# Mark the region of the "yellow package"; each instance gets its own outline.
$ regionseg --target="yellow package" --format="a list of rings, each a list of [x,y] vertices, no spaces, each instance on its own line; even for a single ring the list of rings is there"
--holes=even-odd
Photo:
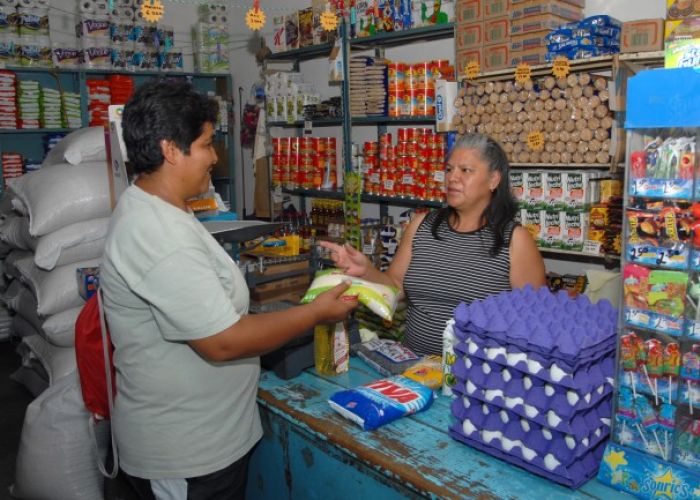
[[[434,390],[439,389],[442,384],[443,373],[442,368],[442,357],[432,355],[424,357],[410,368],[405,371],[402,375],[419,383]]]

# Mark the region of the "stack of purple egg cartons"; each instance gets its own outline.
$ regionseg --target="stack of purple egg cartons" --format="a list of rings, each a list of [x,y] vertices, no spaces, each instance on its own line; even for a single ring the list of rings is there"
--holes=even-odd
[[[453,438],[574,489],[595,475],[610,431],[617,315],[615,308],[605,299],[593,305],[585,295],[571,299],[564,291],[554,295],[545,287],[538,290],[528,287],[487,298],[469,305],[461,304],[455,310],[456,361],[453,370],[456,381],[452,412],[458,421],[450,425],[449,433]]]

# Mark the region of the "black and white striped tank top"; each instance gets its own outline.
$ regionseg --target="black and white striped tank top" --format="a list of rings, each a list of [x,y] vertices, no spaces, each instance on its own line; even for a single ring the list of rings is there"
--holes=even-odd
[[[433,211],[425,217],[414,236],[412,244],[412,257],[403,282],[404,289],[408,302],[408,309],[405,342],[406,346],[418,354],[442,354],[442,336],[447,320],[453,317],[455,307],[462,301],[467,303],[510,289],[510,243],[515,222],[510,222],[506,227],[503,245],[497,256],[492,257],[489,252],[494,242],[494,232],[487,226],[473,232],[457,232],[445,220],[438,229],[439,241],[431,235],[431,226],[439,212]]]

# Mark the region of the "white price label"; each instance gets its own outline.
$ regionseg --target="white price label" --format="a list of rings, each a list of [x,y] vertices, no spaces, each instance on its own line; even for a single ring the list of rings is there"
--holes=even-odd
[[[311,120],[305,120],[304,123],[304,135],[311,135],[313,131],[313,125]]]
[[[371,183],[378,184],[380,183],[380,174],[378,173],[372,173],[369,178]]]
[[[388,191],[392,191],[394,188],[394,181],[392,180],[385,180],[384,183],[384,189]]]
[[[402,184],[405,185],[413,185],[413,176],[409,174],[405,174],[402,178]]]
[[[582,253],[596,255],[600,255],[601,251],[601,242],[596,241],[592,240],[585,240],[583,246]]]
[[[433,177],[434,181],[442,183],[445,181],[445,172],[443,171],[435,171]]]

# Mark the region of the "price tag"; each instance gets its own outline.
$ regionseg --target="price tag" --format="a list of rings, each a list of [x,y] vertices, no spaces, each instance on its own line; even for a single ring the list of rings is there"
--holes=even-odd
[[[596,255],[600,255],[601,251],[601,242],[588,239],[584,241],[582,253],[587,254]]]
[[[552,64],[552,71],[553,75],[557,78],[565,78],[571,72],[571,68],[569,59],[564,56],[560,56],[555,58]]]
[[[313,125],[311,120],[305,120],[304,123],[304,135],[311,135],[313,131]]]
[[[435,171],[433,177],[434,181],[442,183],[445,181],[445,172],[443,171]]]
[[[530,65],[526,64],[520,64],[516,67],[515,74],[515,78],[516,82],[523,84],[526,82],[531,80],[532,70]]]
[[[245,20],[247,25],[249,29],[254,30],[260,30],[264,26],[266,19],[264,12],[259,8],[253,7],[246,13]]]
[[[405,185],[413,185],[413,176],[409,174],[405,174],[402,178],[402,184]]]
[[[336,14],[328,9],[320,14],[320,23],[324,30],[328,31],[332,31],[336,29],[338,25],[338,18]]]
[[[146,21],[154,23],[161,19],[164,13],[164,6],[160,0],[145,0],[141,7],[141,12],[143,17]]]
[[[380,182],[380,174],[378,173],[374,173],[370,174],[370,181],[375,184],[381,183]]]
[[[390,179],[388,179],[384,181],[384,188],[385,190],[390,192],[393,191],[394,187],[394,181]]]
[[[477,78],[481,71],[479,62],[474,60],[468,62],[466,66],[464,71],[467,79],[472,80]]]
[[[539,151],[543,150],[544,146],[544,133],[537,131],[533,131],[528,134],[527,138],[527,142],[528,148],[532,151]]]

